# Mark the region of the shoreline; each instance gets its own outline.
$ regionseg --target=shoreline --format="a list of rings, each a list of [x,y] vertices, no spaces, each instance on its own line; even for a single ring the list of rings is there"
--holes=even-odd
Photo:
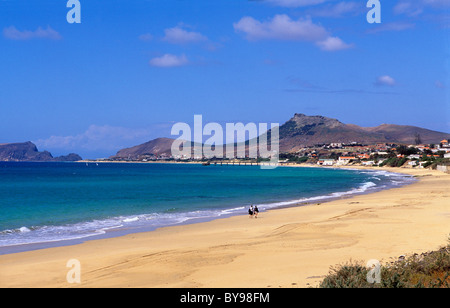
[[[212,216],[203,216],[188,218],[181,222],[157,226],[151,225],[145,226],[126,226],[122,225],[115,227],[103,228],[96,230],[92,230],[92,234],[79,237],[18,244],[4,246],[0,246],[0,255],[4,255],[51,248],[66,246],[78,245],[88,241],[119,237],[136,233],[151,232],[161,228],[199,223],[236,216],[241,216],[247,212],[244,204],[241,211],[237,212],[235,208],[224,208],[220,214]],[[372,188],[354,188],[348,191],[340,192],[332,192],[327,194],[302,198],[282,200],[271,203],[258,204],[262,212],[273,210],[295,207],[306,206],[319,203],[325,203],[346,198],[351,198],[355,196],[375,193],[381,191],[412,184],[415,181],[408,182],[405,178],[403,183],[398,185],[391,183],[387,186],[376,187]],[[357,170],[357,168],[350,168],[343,166],[328,167],[312,165],[297,164],[295,165],[281,165],[278,167],[295,167],[332,169]],[[365,171],[385,171],[394,174],[409,176],[408,174],[394,171],[380,170],[375,169]],[[368,169],[364,167],[362,169]]]
[[[373,259],[382,259],[435,248],[446,243],[450,223],[449,197],[446,193],[450,179],[450,175],[426,169],[378,168],[361,167],[365,170],[382,170],[416,176],[419,181],[405,186],[304,206],[271,209],[261,213],[257,219],[249,219],[247,215],[215,219],[211,221],[165,227],[152,231],[96,240],[88,240],[81,244],[9,254],[0,256],[0,287],[28,286],[61,287],[75,286],[67,283],[65,279],[68,270],[65,266],[68,259],[78,258],[82,266],[82,287],[124,287],[128,286],[159,287],[299,287],[314,286],[328,271],[329,267],[348,260]],[[243,278],[241,273],[248,273],[248,277]],[[25,274],[33,271],[32,278]],[[248,268],[249,262],[256,267]],[[423,206],[429,203],[433,206]]]

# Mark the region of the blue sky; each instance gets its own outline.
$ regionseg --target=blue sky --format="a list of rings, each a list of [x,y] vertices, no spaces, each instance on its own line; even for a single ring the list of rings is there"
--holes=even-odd
[[[69,24],[66,19],[67,0],[0,0],[0,143],[34,141],[41,150],[48,150],[57,155],[75,152],[87,158],[106,157],[114,154],[121,148],[136,145],[160,136],[170,137],[170,129],[175,122],[192,122],[195,114],[202,114],[204,122],[285,122],[296,113],[328,116],[344,122],[365,126],[375,126],[385,123],[414,125],[445,132],[450,132],[449,79],[449,0],[381,0],[381,24],[369,24],[366,19],[367,9],[365,0],[265,0],[256,1],[234,0],[115,0],[109,1],[81,0],[81,24]]]

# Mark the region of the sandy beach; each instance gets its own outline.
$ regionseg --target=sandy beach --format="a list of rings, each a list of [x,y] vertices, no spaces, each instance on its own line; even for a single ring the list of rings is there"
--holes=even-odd
[[[366,262],[370,259],[377,259],[383,263],[399,256],[433,250],[447,244],[450,232],[450,174],[422,169],[376,168],[415,175],[419,181],[411,185],[324,203],[273,210],[261,213],[257,219],[242,215],[195,224],[166,227],[151,232],[132,234],[120,237],[88,241],[81,244],[19,253],[0,256],[0,287],[214,287],[272,287],[276,288],[315,287],[329,271],[330,267],[350,260]],[[69,284],[66,279],[67,272],[71,269],[65,266],[70,258],[79,260],[81,267],[81,284]]]

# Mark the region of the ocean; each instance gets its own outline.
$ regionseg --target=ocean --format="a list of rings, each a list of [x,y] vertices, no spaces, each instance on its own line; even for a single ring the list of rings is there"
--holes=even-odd
[[[330,199],[350,196],[407,184],[415,181],[412,177],[384,171],[296,167],[281,167],[265,170],[257,166],[204,166],[200,164],[132,163],[50,163],[0,162],[0,254],[75,243],[91,239],[152,230],[160,227],[215,219],[235,215],[246,215],[250,204],[257,205],[261,212],[273,208],[323,202]]]

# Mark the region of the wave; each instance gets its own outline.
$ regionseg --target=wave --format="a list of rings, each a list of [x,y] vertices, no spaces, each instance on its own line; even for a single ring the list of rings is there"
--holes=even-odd
[[[366,174],[372,176],[368,178],[377,182],[368,181],[363,183],[358,187],[344,192],[334,192],[330,194],[292,200],[267,204],[257,204],[258,208],[263,209],[271,209],[279,207],[290,206],[298,204],[304,204],[312,202],[328,200],[350,196],[358,194],[363,194],[368,192],[372,192],[388,188],[410,184],[416,181],[414,177],[410,175],[403,174],[382,170],[365,170],[348,168],[347,170],[352,170],[362,174]]]
[[[340,192],[335,192],[330,194],[311,197],[279,202],[268,204],[258,204],[257,206],[263,210],[294,205],[301,204],[306,204],[312,202],[328,200],[364,193],[373,188],[378,187],[374,182],[365,182],[358,187],[348,191]]]
[[[411,175],[402,174],[398,173],[394,173],[389,171],[382,170],[372,171],[364,171],[358,170],[359,172],[363,174],[367,174],[372,176],[372,179],[378,180],[382,180],[381,177],[384,177],[388,178],[390,184],[394,186],[400,186],[412,183],[417,180]]]
[[[234,215],[244,211],[244,206],[229,209],[211,210],[204,210],[187,212],[171,213],[156,213],[128,216],[122,216],[73,224],[57,226],[40,226],[22,227],[15,229],[9,229],[0,231],[0,247],[53,242],[72,240],[77,240],[106,234],[108,231],[119,230],[134,230],[143,229],[150,230],[166,226],[181,224],[189,220],[218,218],[225,215]]]

